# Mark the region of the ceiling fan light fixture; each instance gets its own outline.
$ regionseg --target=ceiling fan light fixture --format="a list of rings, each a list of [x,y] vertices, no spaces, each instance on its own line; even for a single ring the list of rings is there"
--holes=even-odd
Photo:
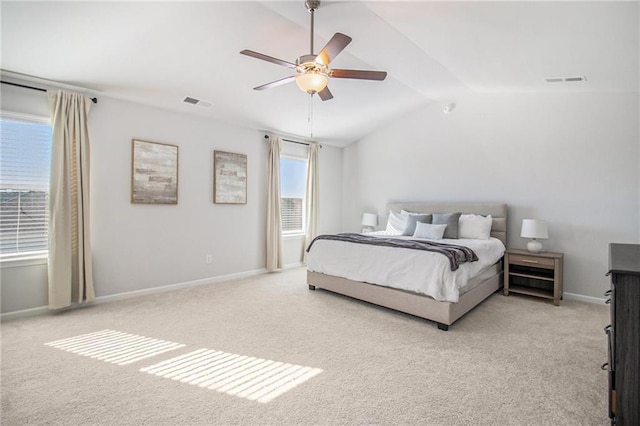
[[[333,95],[327,86],[330,78],[352,79],[382,81],[386,78],[387,73],[382,71],[374,71],[343,69],[330,69],[329,65],[336,56],[341,53],[353,38],[337,31],[318,54],[314,54],[314,14],[320,4],[320,0],[305,0],[305,6],[310,14],[311,19],[310,32],[310,53],[299,57],[294,63],[286,61],[247,49],[240,51],[241,54],[296,70],[296,74],[255,87],[254,90],[262,90],[288,83],[295,80],[299,88],[304,92],[312,95],[317,93],[322,101],[332,100]]]
[[[308,72],[297,76],[296,81],[297,86],[303,91],[307,93],[312,94],[320,92],[325,89],[328,83],[328,77],[324,74],[312,72]]]

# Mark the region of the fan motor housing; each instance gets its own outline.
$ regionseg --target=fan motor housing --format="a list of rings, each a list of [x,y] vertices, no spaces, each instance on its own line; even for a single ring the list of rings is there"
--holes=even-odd
[[[316,55],[311,54],[309,55],[303,55],[296,59],[296,65],[300,66],[301,65],[310,64],[308,63],[313,63],[315,64]]]
[[[301,73],[306,73],[311,72],[320,73],[328,75],[328,71],[326,66],[317,62],[316,61],[316,55],[303,55],[296,59],[296,70]]]

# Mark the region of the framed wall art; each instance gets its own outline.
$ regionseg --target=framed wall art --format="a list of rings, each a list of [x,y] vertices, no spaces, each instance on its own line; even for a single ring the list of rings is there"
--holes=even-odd
[[[247,155],[221,151],[214,151],[214,203],[221,204],[247,204]]]
[[[178,200],[178,146],[168,144],[151,142],[133,139],[132,146],[131,203],[150,204],[177,204]]]

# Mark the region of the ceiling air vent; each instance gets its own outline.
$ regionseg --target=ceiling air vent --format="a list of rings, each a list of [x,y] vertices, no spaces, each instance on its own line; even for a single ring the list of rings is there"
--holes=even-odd
[[[546,78],[546,82],[551,83],[575,82],[577,82],[586,81],[586,77],[582,76],[571,76],[569,77],[562,77]]]
[[[202,108],[209,108],[213,105],[211,102],[205,101],[190,97],[189,98],[188,96],[183,99],[183,103],[185,103],[198,106]]]

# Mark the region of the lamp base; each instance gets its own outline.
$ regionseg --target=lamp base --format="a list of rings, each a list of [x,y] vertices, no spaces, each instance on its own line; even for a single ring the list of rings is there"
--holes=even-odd
[[[365,226],[362,228],[362,232],[363,234],[365,233],[369,233],[374,231],[374,228],[369,226]]]
[[[530,252],[534,253],[538,253],[542,251],[542,244],[538,241],[534,239],[533,240],[527,243],[527,250]]]

